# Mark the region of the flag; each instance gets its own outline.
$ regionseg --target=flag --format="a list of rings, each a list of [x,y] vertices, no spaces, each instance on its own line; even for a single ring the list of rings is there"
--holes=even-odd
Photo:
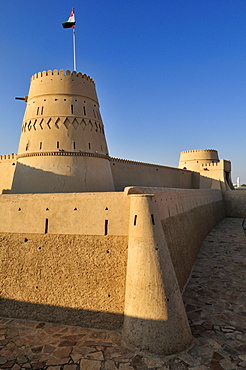
[[[76,23],[75,20],[74,8],[73,8],[69,18],[67,22],[62,23],[63,28],[74,28]]]

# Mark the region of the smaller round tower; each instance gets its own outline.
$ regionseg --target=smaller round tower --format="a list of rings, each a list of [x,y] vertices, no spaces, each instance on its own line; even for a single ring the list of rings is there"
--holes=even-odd
[[[75,72],[54,70],[41,72],[32,76],[29,93],[26,99],[27,104],[22,125],[22,131],[19,144],[17,164],[12,189],[12,193],[63,192],[104,191],[115,190],[109,161],[108,150],[94,81],[87,75]]]
[[[192,150],[184,151],[180,153],[179,168],[186,169],[199,172],[203,163],[218,163],[219,161],[218,151],[213,149],[205,149],[203,150]]]

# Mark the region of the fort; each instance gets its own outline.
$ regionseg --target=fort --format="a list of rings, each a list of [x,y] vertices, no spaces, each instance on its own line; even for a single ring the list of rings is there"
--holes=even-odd
[[[203,239],[223,217],[246,217],[246,191],[233,189],[231,178],[231,163],[227,160],[220,160],[217,151],[212,149],[183,151],[177,168],[110,157],[94,81],[87,75],[75,72],[54,70],[41,72],[32,77],[28,96],[22,98],[26,103],[26,110],[23,119],[18,154],[0,155],[0,217],[1,261],[1,312],[3,316],[39,320],[96,328],[122,330],[123,346],[156,354],[169,354],[182,351],[191,345],[192,338],[182,299],[182,295]]]

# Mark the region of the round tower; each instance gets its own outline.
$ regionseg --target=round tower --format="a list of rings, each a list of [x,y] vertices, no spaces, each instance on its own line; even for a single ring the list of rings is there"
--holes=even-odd
[[[199,172],[200,168],[203,163],[217,163],[219,162],[219,158],[217,150],[211,149],[206,149],[202,150],[192,150],[184,151],[180,153],[179,168],[186,169]]]
[[[18,152],[18,159],[12,189],[12,193],[63,192],[106,191],[114,191],[114,185],[109,161],[108,150],[94,81],[87,75],[75,72],[54,70],[41,72],[32,76],[29,93],[26,99],[27,104],[24,116]]]

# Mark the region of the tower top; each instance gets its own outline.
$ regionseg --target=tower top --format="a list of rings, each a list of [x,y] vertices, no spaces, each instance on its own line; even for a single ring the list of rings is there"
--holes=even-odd
[[[36,73],[31,77],[31,81],[32,80],[43,78],[47,78],[46,77],[50,78],[53,76],[59,76],[61,77],[66,76],[70,76],[76,78],[76,77],[79,78],[85,79],[90,82],[95,83],[93,79],[89,76],[80,72],[77,73],[76,71],[64,70],[59,70],[59,72],[56,68],[54,71],[50,70]]]

